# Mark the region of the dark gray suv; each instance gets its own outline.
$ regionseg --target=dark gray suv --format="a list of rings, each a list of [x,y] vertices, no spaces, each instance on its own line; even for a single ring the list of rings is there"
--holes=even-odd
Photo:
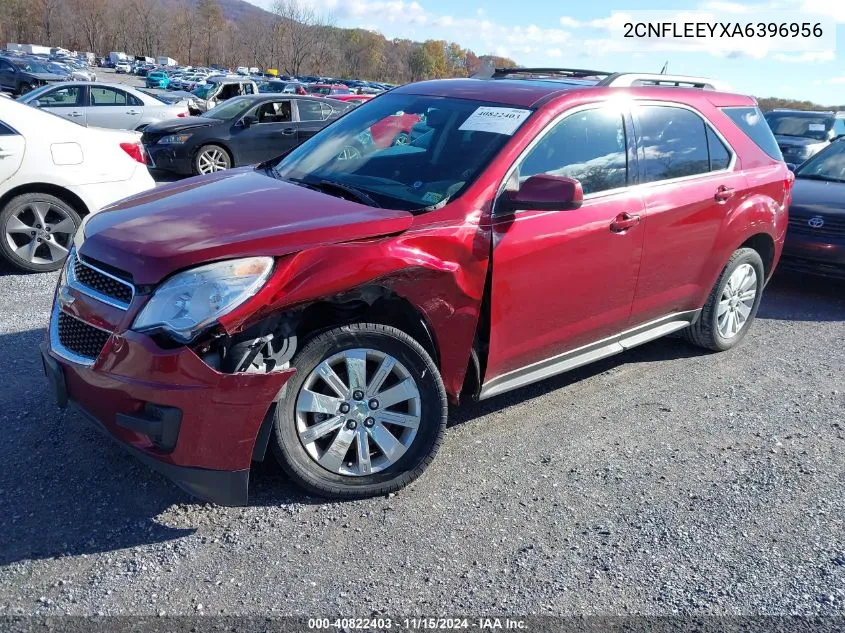
[[[799,165],[829,145],[833,140],[845,136],[845,112],[785,110],[773,110],[764,115],[774,134],[783,155],[784,161],[791,164]]]

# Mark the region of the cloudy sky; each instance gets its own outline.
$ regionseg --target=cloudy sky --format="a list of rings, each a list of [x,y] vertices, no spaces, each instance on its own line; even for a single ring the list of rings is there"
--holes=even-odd
[[[619,71],[630,70],[657,72],[668,61],[670,73],[704,75],[724,79],[739,91],[765,96],[807,99],[827,104],[845,104],[845,49],[845,0],[760,0],[753,2],[689,0],[593,0],[588,2],[536,0],[302,0],[311,3],[340,26],[361,27],[380,32],[389,38],[400,37],[418,40],[445,39],[473,49],[479,54],[494,53],[510,57],[525,66],[557,66]],[[792,50],[773,50],[765,45],[736,39],[664,45],[660,51],[654,43],[620,39],[620,13],[643,9],[672,11],[675,16],[693,15],[695,20],[730,23],[761,19],[770,20],[799,19],[834,27],[835,34],[810,44],[791,42]],[[273,0],[249,0],[267,8]],[[781,15],[772,11],[789,11],[794,13]]]

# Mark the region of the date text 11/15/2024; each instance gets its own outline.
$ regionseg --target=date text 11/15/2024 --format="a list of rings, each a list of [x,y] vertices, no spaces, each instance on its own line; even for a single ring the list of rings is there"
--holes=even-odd
[[[418,617],[395,619],[384,617],[374,617],[372,618],[308,618],[308,626],[309,630],[375,630],[466,630],[470,629],[487,630],[526,630],[525,620],[496,617],[458,618]]]

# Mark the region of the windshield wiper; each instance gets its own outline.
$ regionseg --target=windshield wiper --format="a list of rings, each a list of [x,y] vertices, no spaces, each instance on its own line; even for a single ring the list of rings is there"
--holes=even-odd
[[[365,192],[351,186],[336,181],[324,179],[313,181],[296,178],[289,178],[288,180],[297,184],[325,193],[329,190],[335,190],[353,196],[357,201],[372,207],[381,208],[379,204]]]

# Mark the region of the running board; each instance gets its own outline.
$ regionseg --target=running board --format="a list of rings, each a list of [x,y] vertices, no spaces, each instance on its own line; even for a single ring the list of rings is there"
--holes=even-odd
[[[483,400],[577,368],[614,355],[684,328],[695,322],[701,310],[693,310],[664,317],[602,340],[504,374],[484,383],[477,400]]]

